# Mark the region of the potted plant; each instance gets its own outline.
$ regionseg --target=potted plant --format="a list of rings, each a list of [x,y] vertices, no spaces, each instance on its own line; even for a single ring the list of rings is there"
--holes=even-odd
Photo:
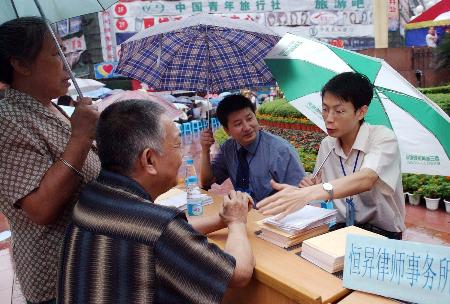
[[[402,181],[403,191],[405,195],[405,197],[408,193],[412,193],[413,192],[411,188],[411,184],[410,180],[411,180],[410,174],[402,174]]]
[[[420,203],[420,191],[417,190],[421,187],[420,183],[420,179],[418,175],[412,174],[404,174],[402,182],[403,182],[404,191],[406,194],[408,198],[409,203],[412,205],[419,205]]]
[[[447,213],[450,213],[450,182],[447,180],[443,180],[442,183],[443,183],[441,187],[441,194],[444,200],[445,208]]]
[[[431,179],[429,183],[423,186],[421,191],[425,199],[427,209],[430,210],[437,210],[439,205],[441,188],[440,184],[435,180]]]

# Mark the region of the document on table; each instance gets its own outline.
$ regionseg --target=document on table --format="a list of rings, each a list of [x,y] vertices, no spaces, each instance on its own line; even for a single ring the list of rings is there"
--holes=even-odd
[[[337,210],[333,209],[327,209],[310,206],[306,204],[306,206],[280,220],[276,220],[272,217],[265,219],[264,223],[269,224],[281,229],[290,233],[297,232],[309,229],[316,227],[335,221],[337,213]]]

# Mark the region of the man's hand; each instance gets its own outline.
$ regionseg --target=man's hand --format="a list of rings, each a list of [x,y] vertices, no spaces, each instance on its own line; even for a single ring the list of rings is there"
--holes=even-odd
[[[281,219],[293,212],[307,205],[309,201],[308,196],[309,192],[307,188],[299,188],[290,185],[277,183],[272,180],[271,182],[272,188],[278,191],[278,192],[271,196],[264,199],[258,203],[257,209],[262,212],[263,215],[277,215],[275,219]]]
[[[201,146],[203,151],[208,151],[209,153],[210,148],[215,142],[213,135],[213,133],[211,129],[207,128],[201,132],[200,141]]]
[[[302,188],[308,187],[311,186],[322,183],[321,175],[321,171],[319,171],[315,178],[312,178],[312,174],[307,176],[300,182],[299,187]]]
[[[72,130],[72,137],[77,138],[84,138],[92,140],[95,138],[95,134],[96,130],[97,122],[99,118],[99,113],[96,105],[92,105],[92,100],[89,98],[78,99],[78,101],[76,104],[74,113],[70,119]]]
[[[246,224],[247,220],[247,216],[248,212],[251,208],[249,205],[253,203],[249,195],[238,191],[231,191],[228,195],[224,196],[224,199],[220,215],[224,223],[228,226],[237,223]]]

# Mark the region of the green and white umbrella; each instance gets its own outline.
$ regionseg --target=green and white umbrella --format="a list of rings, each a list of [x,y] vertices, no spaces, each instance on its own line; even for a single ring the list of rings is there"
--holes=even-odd
[[[290,34],[286,34],[271,51],[265,59],[267,65],[291,104],[326,132],[325,124],[321,115],[322,103],[320,92],[323,86],[334,76],[343,72],[355,71],[366,75],[375,86],[374,96],[365,119],[368,123],[378,125],[385,125],[394,131],[398,139],[401,154],[402,172],[450,176],[450,117],[434,103],[421,93],[388,64],[382,60],[350,51],[334,47],[330,45]]]

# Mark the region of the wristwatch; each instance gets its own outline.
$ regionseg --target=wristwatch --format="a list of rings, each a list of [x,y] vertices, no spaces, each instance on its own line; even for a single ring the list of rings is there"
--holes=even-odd
[[[325,191],[328,192],[329,196],[329,199],[326,201],[330,201],[333,200],[334,193],[333,190],[333,185],[329,183],[323,183],[322,186]]]

